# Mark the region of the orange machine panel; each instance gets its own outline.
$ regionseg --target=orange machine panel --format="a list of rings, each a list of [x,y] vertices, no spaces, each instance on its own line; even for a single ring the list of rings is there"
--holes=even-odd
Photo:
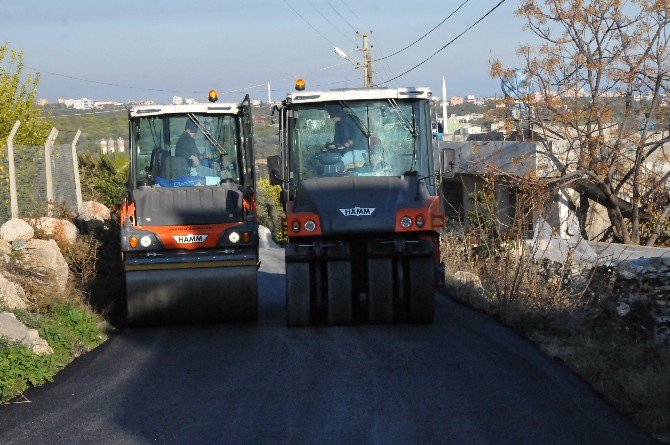
[[[418,232],[430,230],[436,230],[443,226],[444,222],[444,215],[441,213],[439,205],[439,197],[435,196],[430,197],[425,199],[422,207],[416,208],[401,209],[396,212],[396,217],[395,232]],[[412,225],[407,228],[401,226],[401,219],[406,216],[410,217],[412,221]],[[417,226],[416,222],[419,215],[423,216],[424,224],[422,227]]]
[[[308,236],[318,236],[322,235],[322,230],[319,215],[309,212],[293,212],[293,203],[288,203],[286,210],[286,222],[287,226],[286,229],[289,237]],[[315,223],[315,229],[311,231],[306,230],[305,223],[310,220]],[[293,226],[296,221],[299,230],[297,232],[293,230]]]
[[[193,250],[203,248],[212,248],[216,246],[221,233],[228,229],[243,224],[235,222],[233,223],[185,226],[146,226],[136,227],[139,229],[150,231],[158,236],[166,249],[178,249]]]

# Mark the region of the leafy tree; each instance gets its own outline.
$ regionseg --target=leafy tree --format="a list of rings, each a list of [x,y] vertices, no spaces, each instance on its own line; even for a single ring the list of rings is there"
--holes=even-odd
[[[42,145],[49,133],[51,126],[50,120],[43,118],[41,108],[36,105],[36,98],[39,81],[39,74],[33,75],[24,73],[23,52],[9,48],[8,42],[0,45],[0,146],[4,146],[7,138],[16,120],[22,121],[14,140],[16,145]]]
[[[662,0],[522,0],[516,14],[525,19],[526,27],[539,38],[539,45],[522,45],[517,52],[524,59],[523,76],[532,87],[511,100],[526,106],[533,131],[560,177],[535,179],[548,184],[570,187],[581,193],[577,216],[584,222],[590,205],[596,202],[605,207],[611,225],[609,232],[615,240],[627,243],[654,245],[663,234],[670,211],[670,197],[666,187],[669,174],[654,169],[653,162],[669,162],[663,155],[664,146],[670,139],[666,131],[668,120],[668,89],[670,85],[670,2]],[[504,79],[514,75],[514,71],[494,60],[491,74]]]

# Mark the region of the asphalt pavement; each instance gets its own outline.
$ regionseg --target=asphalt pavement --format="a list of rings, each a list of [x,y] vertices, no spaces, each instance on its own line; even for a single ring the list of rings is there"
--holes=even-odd
[[[80,358],[56,376],[54,383],[26,392],[29,403],[0,405],[0,443],[115,443],[316,443],[617,444],[648,443],[652,440],[606,404],[585,383],[524,340],[488,317],[437,294],[435,324],[423,326],[412,325],[286,328],[284,314],[283,249],[263,249],[260,279],[260,321],[255,324],[237,324],[126,329],[114,335],[102,346]]]

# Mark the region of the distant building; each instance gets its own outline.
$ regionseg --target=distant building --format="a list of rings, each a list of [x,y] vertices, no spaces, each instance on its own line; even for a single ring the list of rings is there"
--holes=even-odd
[[[464,102],[463,97],[459,96],[452,96],[450,100],[450,105],[453,106],[458,105],[462,105]]]
[[[476,101],[476,97],[473,95],[467,95],[465,99],[465,102],[468,103],[474,103]]]
[[[462,127],[460,130],[460,134],[470,135],[474,134],[478,134],[482,133],[482,127],[480,126],[465,126],[467,127]]]
[[[48,100],[44,98],[41,98],[37,100],[37,106],[38,106],[42,107],[48,104]]]
[[[105,100],[107,101],[97,101],[93,103],[94,108],[99,109],[101,109],[107,107],[119,106],[123,105],[122,103],[110,100]]]
[[[255,107],[257,107],[261,106],[262,102],[262,101],[257,99],[253,99],[252,101],[251,99],[251,105]]]
[[[123,138],[122,137],[118,137],[117,141],[117,145],[118,151],[119,152],[123,153],[125,150],[125,142]]]
[[[100,144],[100,150],[102,154],[107,154],[108,152],[108,145],[107,140],[103,139],[101,139]]]
[[[94,108],[94,103],[91,99],[85,98],[78,99],[59,99],[59,104],[63,104],[69,108],[73,108],[79,110],[88,110]]]
[[[191,105],[196,104],[198,103],[196,99],[192,98],[186,98],[183,103],[187,105]]]
[[[180,96],[173,96],[172,100],[172,104],[176,105],[180,105],[183,104],[183,98]]]

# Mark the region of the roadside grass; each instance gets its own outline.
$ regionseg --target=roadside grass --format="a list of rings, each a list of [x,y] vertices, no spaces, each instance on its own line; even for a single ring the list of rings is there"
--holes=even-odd
[[[71,271],[66,290],[61,294],[45,291],[35,284],[25,287],[30,305],[27,310],[12,310],[18,319],[28,327],[37,330],[41,338],[45,339],[53,350],[53,354],[37,355],[26,346],[0,339],[0,403],[5,403],[18,397],[31,386],[37,386],[52,381],[55,374],[76,358],[100,345],[106,339],[96,324],[101,318],[89,307],[90,291],[97,279],[98,259],[97,253],[100,249],[100,243],[92,236],[82,235],[73,246],[64,245],[61,239],[56,239]],[[37,234],[40,238],[44,234]]]
[[[51,307],[44,307],[35,312],[20,310],[13,311],[19,320],[27,326],[38,330],[40,336],[46,340],[53,349],[53,354],[38,355],[22,344],[13,344],[5,340],[0,340],[0,403],[6,402],[20,395],[31,386],[37,386],[52,380],[54,375],[75,358],[99,345],[103,339],[96,325],[94,316],[88,311],[68,301]]]
[[[589,279],[574,286],[564,284],[573,280],[567,269],[547,271],[547,265],[540,262],[522,259],[502,249],[491,249],[482,255],[481,244],[473,244],[465,237],[447,233],[443,238],[442,250],[446,267],[446,279],[445,292],[455,300],[491,315],[533,342],[545,353],[568,367],[598,392],[612,405],[641,428],[651,433],[658,439],[670,442],[670,348],[655,343],[652,334],[639,323],[632,325],[617,314],[606,285],[607,280]],[[480,283],[455,278],[456,271],[470,272],[480,278]]]

